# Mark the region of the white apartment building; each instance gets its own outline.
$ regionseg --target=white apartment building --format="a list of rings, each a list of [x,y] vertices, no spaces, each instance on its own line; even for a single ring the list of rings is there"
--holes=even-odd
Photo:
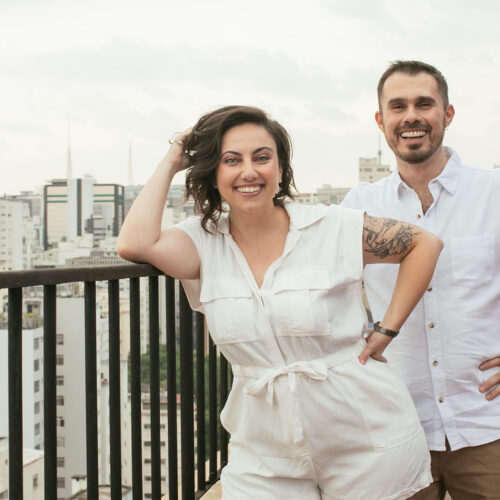
[[[30,268],[31,264],[32,255],[36,246],[33,220],[30,215],[30,210],[28,204],[18,201],[8,200],[4,198],[0,200],[0,271],[19,270]]]
[[[63,499],[71,495],[71,478],[76,475],[86,475],[85,378],[85,357],[84,300],[79,297],[57,297],[57,332],[58,336],[57,367],[58,384],[57,389],[58,419],[58,496]],[[104,301],[97,299],[97,388],[98,410],[99,484],[109,484],[110,479],[109,460],[109,362],[108,319],[107,309],[100,306]],[[122,346],[120,355],[121,363],[121,406],[122,470],[122,484],[131,485],[130,432],[127,386],[128,331],[121,336],[127,339]],[[122,321],[122,328],[127,329],[126,324]],[[101,291],[97,291],[99,296],[104,295]]]
[[[150,396],[148,392],[141,395],[142,405],[142,450],[143,472],[143,492],[144,498],[148,499],[152,498],[151,455],[151,427]],[[168,420],[167,403],[167,398],[165,393],[160,396],[160,436],[161,458],[161,490],[164,495],[168,493],[168,471],[167,460],[168,450],[167,446],[168,430],[167,424]],[[179,395],[177,395],[177,418],[178,438],[180,439],[180,402]],[[181,462],[181,458],[179,453],[178,460],[178,480],[180,481],[181,475],[180,468]],[[180,441],[178,443],[178,452],[180,452]]]
[[[375,182],[380,179],[389,175],[392,173],[389,165],[385,165],[381,164],[378,157],[374,157],[372,158],[359,158],[359,182]]]
[[[329,184],[323,184],[323,187],[317,188],[316,195],[317,202],[327,205],[334,204],[340,204],[346,195],[350,188],[343,188],[333,187]]]
[[[317,194],[318,193],[298,193],[296,196],[294,201],[301,204],[310,205],[314,205],[318,203]]]
[[[23,329],[22,348],[22,363],[23,369],[22,388],[23,410],[23,446],[30,449],[43,449],[43,378],[43,329],[38,327],[33,329]],[[8,349],[8,332],[6,328],[0,330],[0,437],[8,437]]]
[[[32,500],[44,500],[44,464],[43,459],[44,455],[41,451],[27,448],[23,448],[23,490],[24,498]],[[8,438],[0,438],[0,500],[5,500],[9,498],[8,484],[9,480],[9,463],[8,442]]]

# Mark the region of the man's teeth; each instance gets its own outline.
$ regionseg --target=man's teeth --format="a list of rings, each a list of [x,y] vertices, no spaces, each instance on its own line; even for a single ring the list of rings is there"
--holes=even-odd
[[[251,193],[259,191],[262,188],[259,186],[242,186],[236,188],[237,191],[247,193]]]
[[[426,132],[424,131],[406,131],[401,133],[401,137],[406,138],[422,137],[424,136]]]

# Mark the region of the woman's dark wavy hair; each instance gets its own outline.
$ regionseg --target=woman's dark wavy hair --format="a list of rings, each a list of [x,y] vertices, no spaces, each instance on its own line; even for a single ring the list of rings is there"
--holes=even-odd
[[[222,199],[216,186],[216,171],[220,161],[222,140],[224,135],[230,128],[247,123],[253,123],[264,127],[273,138],[276,144],[279,163],[282,171],[282,180],[279,185],[279,190],[273,198],[274,205],[282,206],[286,198],[293,199],[295,186],[291,164],[292,146],[290,137],[284,128],[276,121],[269,118],[266,113],[258,108],[245,106],[228,106],[216,110],[201,117],[194,127],[191,133],[186,139],[184,145],[190,157],[191,166],[187,169],[185,199],[193,198],[196,212],[202,216],[201,224],[205,231],[208,221],[217,222],[224,209]]]

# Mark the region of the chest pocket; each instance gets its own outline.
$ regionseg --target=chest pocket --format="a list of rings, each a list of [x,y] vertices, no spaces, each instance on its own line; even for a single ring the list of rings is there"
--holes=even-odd
[[[477,288],[486,285],[492,281],[493,275],[494,251],[494,235],[484,235],[480,236],[455,238],[451,239],[452,276],[454,285],[470,288]]]
[[[243,280],[230,277],[221,277],[214,281],[204,282],[201,289],[200,298],[205,314],[209,330],[215,344],[224,344],[251,341],[256,340],[257,336],[256,319],[256,301],[248,284]]]
[[[276,284],[273,288],[272,307],[273,327],[277,336],[315,336],[326,335],[330,333],[327,302],[330,285],[329,274],[327,268],[313,267],[307,267],[288,270],[278,275]]]

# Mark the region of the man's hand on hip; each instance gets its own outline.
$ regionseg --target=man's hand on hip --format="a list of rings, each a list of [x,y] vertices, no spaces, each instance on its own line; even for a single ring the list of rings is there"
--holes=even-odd
[[[479,386],[479,392],[486,393],[486,399],[491,401],[500,395],[500,371],[491,376],[484,382]],[[496,367],[500,367],[500,356],[498,356],[482,363],[479,366],[480,370],[485,370]]]

